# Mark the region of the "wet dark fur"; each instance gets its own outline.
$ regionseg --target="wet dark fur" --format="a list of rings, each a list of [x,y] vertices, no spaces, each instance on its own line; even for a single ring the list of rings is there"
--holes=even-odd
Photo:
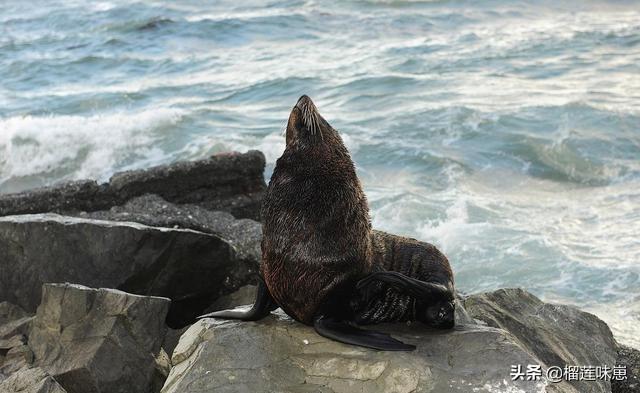
[[[418,301],[381,283],[364,294],[355,289],[356,282],[374,271],[393,270],[421,280],[443,284],[453,290],[453,276],[447,258],[432,245],[371,230],[367,201],[355,172],[354,165],[339,135],[319,114],[310,99],[303,96],[291,113],[287,127],[287,144],[283,155],[278,159],[264,199],[262,209],[263,231],[261,272],[269,291],[278,304],[294,319],[312,325],[314,316],[324,309],[350,320],[364,324],[390,321],[423,320],[425,310],[438,309],[451,299],[424,299]]]
[[[407,276],[427,282],[442,284],[450,289],[452,294],[454,290],[453,272],[446,256],[431,244],[375,230],[371,234],[373,250],[373,261],[374,269],[400,272]],[[419,312],[431,306],[440,306],[439,302],[447,302],[453,299],[438,299],[418,300],[406,294],[401,293],[387,285],[379,284],[369,299],[358,304],[353,307],[356,311],[355,321],[360,324],[368,324],[386,322],[414,321],[423,319]]]
[[[317,115],[319,127],[314,134],[305,123],[302,110],[295,106],[291,113],[287,130],[287,145],[283,154],[278,160],[265,195],[262,208],[263,230],[261,272],[272,296],[289,315],[302,322],[311,324],[313,316],[330,295],[342,290],[345,285],[352,285],[371,270],[371,241],[369,236],[371,229],[366,198],[359,183],[352,160],[339,135],[321,116]]]

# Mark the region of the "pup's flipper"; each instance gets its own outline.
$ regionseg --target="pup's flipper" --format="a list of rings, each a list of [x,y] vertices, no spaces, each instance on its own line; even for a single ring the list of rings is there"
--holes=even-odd
[[[213,318],[232,319],[236,319],[246,321],[254,321],[259,320],[269,315],[271,311],[275,310],[278,306],[277,304],[270,294],[268,289],[262,278],[259,277],[255,302],[250,310],[245,311],[225,310],[209,313],[198,317],[198,319],[213,317]]]
[[[388,284],[397,290],[417,298],[435,297],[442,298],[448,298],[453,299],[453,292],[447,286],[437,283],[427,282],[416,279],[394,271],[382,271],[375,272],[360,280],[357,284],[357,288],[361,290],[366,289],[366,287],[376,281]]]
[[[321,315],[314,319],[314,327],[317,333],[323,336],[343,343],[365,347],[379,350],[392,351],[410,351],[415,350],[415,346],[407,344],[395,339],[388,334],[380,332],[360,329],[352,325],[345,321],[328,316]]]

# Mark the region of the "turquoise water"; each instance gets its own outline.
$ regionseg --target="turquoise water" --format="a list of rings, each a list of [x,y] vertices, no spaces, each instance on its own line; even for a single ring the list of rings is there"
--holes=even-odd
[[[252,3],[237,1],[145,2],[25,1],[0,1],[0,192],[12,192],[68,179],[91,178],[105,180],[116,171],[206,156],[219,151],[261,149],[268,159],[267,177],[284,146],[282,133],[289,111],[301,93],[310,95],[326,118],[341,131],[357,165],[371,206],[373,224],[378,228],[436,243],[450,256],[459,289],[470,293],[507,286],[523,286],[546,300],[575,304],[609,321],[618,339],[640,348],[640,5],[633,2],[584,2],[571,6],[555,1],[464,1],[420,2],[396,1],[279,1]]]

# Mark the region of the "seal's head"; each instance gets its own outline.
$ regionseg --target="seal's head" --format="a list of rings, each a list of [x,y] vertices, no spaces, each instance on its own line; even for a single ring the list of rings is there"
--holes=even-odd
[[[422,310],[415,318],[429,326],[440,329],[449,329],[453,327],[455,323],[454,319],[455,311],[455,304],[453,299],[443,299],[432,304],[418,304],[416,306],[417,310]],[[420,303],[420,301],[416,302]]]
[[[287,146],[294,144],[307,145],[311,145],[330,137],[336,135],[335,131],[323,117],[319,113],[314,103],[307,95],[303,95],[298,100],[295,106],[292,108],[287,125],[286,134],[286,142]]]

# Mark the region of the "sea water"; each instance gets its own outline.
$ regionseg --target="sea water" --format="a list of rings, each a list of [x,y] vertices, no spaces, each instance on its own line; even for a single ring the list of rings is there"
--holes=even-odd
[[[267,157],[267,179],[284,147],[283,132],[288,113],[300,95],[309,94],[328,121],[339,130],[352,155],[369,200],[374,227],[434,243],[448,255],[455,271],[457,288],[466,293],[521,286],[548,301],[574,304],[608,321],[619,341],[640,348],[640,3],[632,1],[343,1],[43,1],[0,1],[0,192],[8,193],[71,179],[95,178],[105,182],[114,172],[183,160],[199,159],[222,151],[260,149]]]

